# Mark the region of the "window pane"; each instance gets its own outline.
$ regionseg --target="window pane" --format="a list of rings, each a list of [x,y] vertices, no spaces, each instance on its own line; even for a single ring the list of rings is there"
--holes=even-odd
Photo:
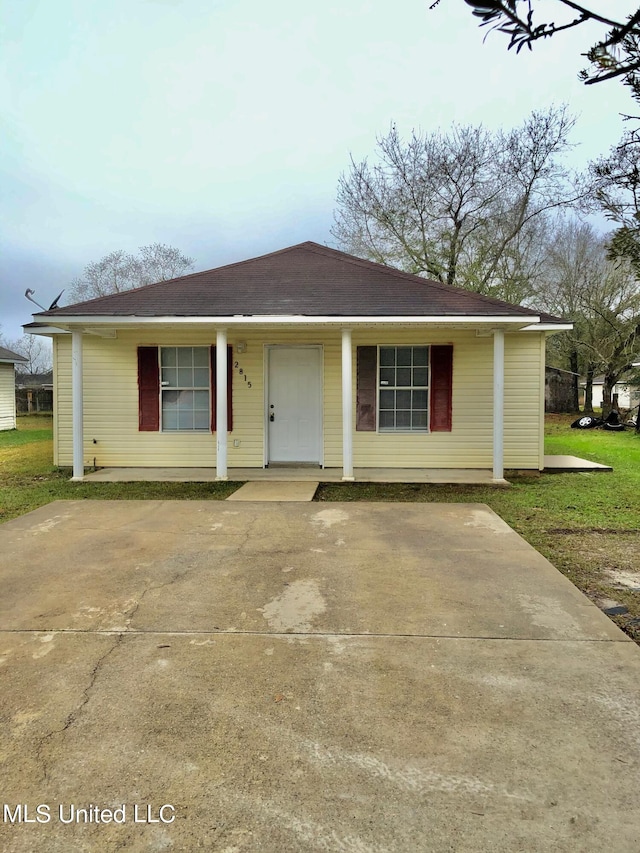
[[[412,407],[415,411],[415,409],[427,409],[427,391],[412,391]]]
[[[197,410],[203,410],[208,412],[209,408],[209,391],[197,391],[193,393],[194,407]]]
[[[410,428],[411,424],[411,411],[399,410],[396,413],[396,427],[400,429],[406,429]]]
[[[418,412],[414,411],[412,414],[412,428],[418,430],[422,429],[423,430],[427,429],[427,412]]]
[[[175,391],[163,391],[162,396],[162,401],[163,409],[173,409],[177,408],[178,402],[178,398],[179,392]]]
[[[380,409],[393,409],[395,406],[395,391],[391,390],[380,390]]]
[[[411,361],[412,347],[397,347],[397,366],[411,366]]]
[[[184,408],[193,409],[193,401],[194,391],[180,391],[178,399],[179,409],[186,409]]]
[[[405,367],[399,367],[396,372],[396,386],[401,387],[406,387],[411,385],[411,368]]]
[[[380,423],[380,429],[393,429],[394,425],[394,411],[381,411],[379,419]]]
[[[209,349],[206,347],[193,347],[193,362],[194,366],[199,367],[209,367]]]
[[[394,368],[381,368],[380,373],[380,384],[395,385],[395,372]]]
[[[177,383],[178,387],[184,387],[189,388],[193,386],[193,372],[191,368],[178,367],[177,372]]]
[[[176,365],[176,348],[172,347],[163,347],[161,350],[161,365],[164,367],[171,367]]]
[[[177,349],[177,361],[178,367],[191,367],[193,363],[193,352],[192,348],[188,347],[181,347]]]
[[[178,413],[178,428],[182,430],[189,430],[193,429],[193,413],[190,409],[185,411],[181,410]]]
[[[194,413],[194,429],[209,429],[209,411],[197,410]]]
[[[428,366],[428,347],[413,347],[413,366]]]
[[[165,368],[163,367],[161,372],[162,374],[161,378],[162,382],[166,382],[171,387],[177,387],[177,370],[174,368]]]
[[[167,411],[163,406],[162,422],[162,426],[163,430],[176,430],[178,427],[178,416],[177,411]]]
[[[396,407],[399,409],[411,409],[411,391],[407,390],[408,391],[396,391]]]
[[[209,372],[208,368],[204,367],[196,367],[193,372],[194,376],[193,380],[194,384],[194,387],[200,387],[207,388],[209,385]]]
[[[380,366],[393,366],[395,363],[395,347],[380,347]]]
[[[413,386],[428,386],[428,367],[420,367],[418,368],[414,368],[413,373]]]

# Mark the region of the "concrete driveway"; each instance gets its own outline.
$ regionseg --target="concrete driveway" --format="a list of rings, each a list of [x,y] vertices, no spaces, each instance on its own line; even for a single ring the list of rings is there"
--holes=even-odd
[[[634,851],[640,850],[640,650],[571,584],[484,505],[77,501],[54,503],[0,527],[0,774],[3,802],[0,847],[3,851],[216,851],[220,853],[330,851],[341,853],[527,851]]]

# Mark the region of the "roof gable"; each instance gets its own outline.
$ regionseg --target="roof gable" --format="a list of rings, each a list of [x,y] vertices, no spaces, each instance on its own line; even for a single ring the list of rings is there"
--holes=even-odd
[[[270,254],[139,288],[40,313],[37,317],[73,316],[206,317],[255,316],[349,316],[353,317],[486,316],[541,316],[538,312],[440,283],[372,262],[311,242],[305,242]],[[547,321],[561,322],[545,314]]]
[[[0,346],[0,362],[9,363],[26,363],[28,359],[6,348]]]

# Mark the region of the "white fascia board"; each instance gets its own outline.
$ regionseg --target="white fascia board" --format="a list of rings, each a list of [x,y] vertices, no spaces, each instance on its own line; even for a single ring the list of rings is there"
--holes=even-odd
[[[553,332],[556,332],[568,330],[572,330],[575,324],[571,323],[556,323],[558,324],[544,323],[540,322],[540,323],[524,327],[521,331]]]
[[[539,323],[539,317],[505,316],[476,316],[472,315],[438,316],[338,316],[272,315],[236,315],[228,317],[202,316],[195,317],[167,316],[142,317],[134,316],[71,316],[57,315],[56,322],[69,327],[74,326],[88,327],[95,325],[127,326],[154,325],[211,325],[222,327],[253,325],[372,325],[383,324],[450,325],[461,324],[473,327],[479,325],[508,326]]]
[[[68,330],[60,328],[56,326],[47,326],[43,325],[36,328],[31,328],[27,329],[23,325],[24,333],[26,334],[46,336],[57,334],[70,334]]]

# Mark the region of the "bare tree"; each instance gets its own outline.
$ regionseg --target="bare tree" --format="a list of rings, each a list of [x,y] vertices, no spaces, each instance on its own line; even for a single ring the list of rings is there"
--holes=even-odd
[[[182,254],[178,249],[158,243],[140,247],[137,255],[128,254],[120,249],[105,256],[99,261],[87,265],[82,276],[73,281],[69,292],[73,301],[81,301],[124,291],[159,281],[163,281],[183,275],[193,269],[194,260]]]
[[[0,345],[26,358],[26,363],[18,366],[19,371],[34,374],[46,373],[52,369],[52,361],[51,344],[49,340],[35,335],[26,334],[16,340],[8,340],[0,334]]]
[[[580,71],[580,77],[588,85],[616,78],[621,80],[631,88],[632,94],[637,100],[640,96],[640,80],[638,73],[640,66],[640,9],[623,19],[606,15],[575,0],[554,0],[553,6],[547,1],[545,5],[538,0],[464,0],[473,9],[472,14],[481,20],[481,25],[509,36],[508,49],[515,48],[518,53],[525,45],[529,50],[536,41],[548,38],[586,23],[594,23],[606,28],[603,36],[583,54],[590,63],[590,68]],[[542,15],[547,19],[541,22],[535,13],[542,9]],[[437,7],[442,0],[435,0],[429,8]]]
[[[575,201],[578,194],[560,160],[569,145],[568,136],[575,122],[563,107],[532,113],[520,128],[492,133],[482,126],[455,126],[450,132],[413,132],[406,143],[393,124],[388,134],[377,139],[377,157],[375,163],[351,161],[350,169],[340,177],[333,233],[341,247],[355,254],[450,284],[519,302],[530,296],[530,282],[539,262],[539,233],[544,230],[546,213]]]
[[[592,410],[592,383],[596,373],[604,373],[603,410],[606,414],[610,410],[612,389],[620,378],[630,371],[640,343],[640,285],[632,265],[627,259],[610,259],[607,239],[600,235],[588,224],[571,219],[558,224],[547,247],[544,283],[539,289],[536,302],[548,310],[571,319],[574,324],[573,330],[554,337],[550,340],[549,354],[564,363],[571,371],[586,375],[585,410]]]

